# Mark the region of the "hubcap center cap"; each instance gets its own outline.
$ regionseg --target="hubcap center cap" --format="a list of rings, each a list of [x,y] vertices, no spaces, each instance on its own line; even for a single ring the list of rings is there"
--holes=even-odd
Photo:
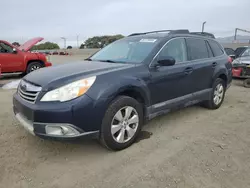
[[[129,124],[128,123],[126,120],[122,122],[122,124],[123,128],[127,128],[125,127]]]

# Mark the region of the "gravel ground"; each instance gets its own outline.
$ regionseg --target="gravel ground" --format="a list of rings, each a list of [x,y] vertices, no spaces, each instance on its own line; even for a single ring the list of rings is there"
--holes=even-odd
[[[0,187],[9,188],[29,187],[44,188],[53,187],[57,188],[82,187],[101,187],[105,188],[134,187],[138,188],[155,187],[198,187],[243,188],[250,187],[250,181],[249,177],[250,171],[250,119],[249,115],[250,105],[250,90],[241,86],[239,81],[233,83],[227,94],[223,105],[220,109],[212,111],[196,106],[188,108],[154,119],[145,126],[140,139],[128,149],[118,152],[111,152],[101,147],[97,142],[92,140],[69,142],[60,142],[46,141],[32,136],[19,126],[12,113],[11,99],[14,91],[10,90],[0,90],[0,102],[1,106],[0,119]]]
[[[144,127],[139,139],[135,144],[125,150],[118,152],[111,152],[100,146],[96,140],[85,140],[70,142],[59,142],[44,140],[34,137],[25,131],[16,121],[12,112],[12,96],[14,90],[0,90],[0,188],[18,188],[22,187],[41,188],[97,187],[108,188],[139,187],[180,188],[184,187],[211,188],[215,187],[226,188],[243,188],[250,187],[250,125],[250,90],[242,87],[241,81],[235,81],[228,91],[223,105],[220,109],[213,111],[196,106],[180,110],[157,118],[151,121]],[[86,58],[86,56],[70,56],[66,57],[51,57],[54,67],[59,64]],[[8,82],[15,78],[0,79],[0,84]]]

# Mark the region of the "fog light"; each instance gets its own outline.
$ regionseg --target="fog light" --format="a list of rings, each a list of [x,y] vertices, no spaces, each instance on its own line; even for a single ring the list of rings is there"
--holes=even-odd
[[[46,129],[46,134],[53,135],[63,135],[63,134],[62,130],[60,126],[46,126],[45,131]]]
[[[77,130],[67,125],[47,125],[45,128],[46,134],[49,135],[64,136],[72,136],[80,134]]]

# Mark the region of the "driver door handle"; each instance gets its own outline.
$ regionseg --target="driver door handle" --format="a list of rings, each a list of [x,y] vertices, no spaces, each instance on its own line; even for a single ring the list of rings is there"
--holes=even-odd
[[[191,67],[187,67],[184,71],[185,74],[187,75],[193,72],[193,68]]]
[[[213,69],[214,68],[217,66],[217,62],[213,62],[212,65]]]

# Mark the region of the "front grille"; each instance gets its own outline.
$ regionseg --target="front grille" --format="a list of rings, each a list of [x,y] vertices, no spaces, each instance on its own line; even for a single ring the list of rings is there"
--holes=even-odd
[[[35,103],[36,100],[40,91],[41,91],[41,87],[34,85],[23,80],[22,80],[19,85],[18,89],[18,93],[20,97],[26,101],[31,103]]]
[[[245,71],[246,76],[250,76],[250,67],[247,67]]]

